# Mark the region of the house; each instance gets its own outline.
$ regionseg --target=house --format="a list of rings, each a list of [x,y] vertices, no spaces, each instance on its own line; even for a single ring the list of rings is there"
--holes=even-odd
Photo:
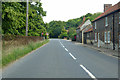
[[[84,44],[85,36],[84,38],[84,33],[86,30],[88,25],[91,25],[91,21],[88,19],[80,28],[80,42]]]
[[[76,37],[76,41],[81,42],[79,43],[84,43],[84,38],[85,40],[84,36],[84,33],[86,29],[87,26],[91,24],[91,21],[88,19],[85,23],[85,16],[84,16],[82,24],[76,29],[76,33],[77,33]]]
[[[80,27],[84,24],[85,20],[85,15],[83,18],[83,22],[77,27],[76,32],[77,33],[76,36],[76,41],[78,42],[82,42],[82,38],[80,38],[81,36],[80,31]]]
[[[93,28],[91,24],[87,26],[84,32],[84,44],[92,44],[93,46],[94,39]]]
[[[113,4],[104,4],[104,13],[103,13],[99,16],[93,21],[92,22],[93,27],[94,39],[94,45],[96,45],[98,47],[102,47],[115,50],[119,50],[117,49],[120,48],[120,2],[119,2],[113,6],[111,5]]]

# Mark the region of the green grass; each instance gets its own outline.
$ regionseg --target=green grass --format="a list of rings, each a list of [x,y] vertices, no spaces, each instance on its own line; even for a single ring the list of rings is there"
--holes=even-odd
[[[37,42],[31,42],[27,45],[22,46],[15,48],[12,50],[11,50],[10,54],[4,55],[2,57],[2,65],[3,67],[16,60],[24,56],[30,52],[36,49],[45,44],[49,42],[49,40],[47,40],[40,42],[41,41]]]

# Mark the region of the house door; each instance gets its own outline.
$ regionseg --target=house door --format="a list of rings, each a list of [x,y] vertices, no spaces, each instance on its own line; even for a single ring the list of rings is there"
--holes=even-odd
[[[100,34],[98,32],[98,47],[100,47],[100,36],[99,38]]]

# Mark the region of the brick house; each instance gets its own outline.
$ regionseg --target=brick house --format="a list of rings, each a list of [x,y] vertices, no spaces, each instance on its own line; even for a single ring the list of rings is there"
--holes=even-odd
[[[104,4],[104,13],[103,13],[99,16],[93,21],[92,22],[93,27],[94,39],[94,45],[99,46],[97,47],[102,47],[115,50],[119,50],[117,49],[120,48],[120,2],[119,2],[113,6],[110,4]]]

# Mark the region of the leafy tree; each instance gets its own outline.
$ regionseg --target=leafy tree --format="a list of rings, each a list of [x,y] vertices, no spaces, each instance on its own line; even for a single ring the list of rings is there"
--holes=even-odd
[[[3,34],[21,35],[25,35],[26,27],[26,2],[3,2],[2,5],[2,29]],[[47,30],[46,29],[45,24],[42,17],[45,16],[46,16],[46,12],[44,10],[43,12],[42,3],[38,2],[35,2],[37,3],[33,5],[33,3],[32,5],[30,1],[29,3],[29,13],[28,17],[29,15],[28,24],[28,35],[31,36],[40,36],[42,32],[45,34]]]
[[[69,38],[72,38],[74,36],[72,35],[76,33],[76,28],[72,27],[67,30],[69,30],[68,33]]]
[[[63,21],[52,21],[49,23],[49,27],[48,30],[50,38],[58,38],[58,37],[61,33],[62,29],[64,28],[65,24]]]
[[[68,36],[67,31],[64,29],[62,29],[61,34],[60,33],[59,38],[63,38],[62,39]]]

